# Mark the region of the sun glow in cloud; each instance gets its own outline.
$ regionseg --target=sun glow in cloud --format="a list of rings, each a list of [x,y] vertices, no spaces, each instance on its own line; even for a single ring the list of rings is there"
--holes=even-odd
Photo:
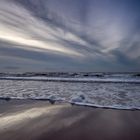
[[[63,54],[73,55],[78,56],[82,56],[82,54],[76,52],[70,49],[68,49],[59,45],[60,44],[52,43],[48,43],[44,41],[32,39],[33,38],[21,37],[15,34],[11,34],[11,35],[8,33],[1,34],[3,33],[0,31],[0,39],[10,42],[17,43],[17,45],[26,45],[26,47],[30,47],[29,46],[34,48],[47,50],[56,52],[59,52]]]
[[[32,16],[29,12],[18,5],[19,6],[15,5],[9,3],[11,2],[6,2],[2,5],[0,6],[5,6],[5,8],[7,11],[8,12],[0,10],[1,15],[0,20],[4,22],[0,22],[0,39],[3,40],[15,43],[17,43],[17,45],[24,45],[26,50],[29,46],[31,47],[39,50],[40,49],[51,51],[53,53],[57,53],[57,52],[63,55],[64,54],[71,56],[83,57],[83,55],[70,48],[63,46],[55,36],[61,35],[61,32],[57,32],[57,28],[56,31],[55,31],[46,25],[41,21]],[[65,35],[68,37],[69,40],[69,36],[71,37],[70,38],[75,40],[78,41],[78,37],[77,39],[74,35]],[[18,12],[18,11],[20,11],[19,15]]]

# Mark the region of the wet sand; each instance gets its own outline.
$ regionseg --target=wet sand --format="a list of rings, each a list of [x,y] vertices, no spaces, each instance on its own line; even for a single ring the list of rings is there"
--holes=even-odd
[[[87,107],[73,106],[69,104],[56,104],[52,105],[46,101],[21,100],[16,100],[4,101],[0,100],[0,140],[140,140],[140,111],[115,110],[109,109],[103,109]]]

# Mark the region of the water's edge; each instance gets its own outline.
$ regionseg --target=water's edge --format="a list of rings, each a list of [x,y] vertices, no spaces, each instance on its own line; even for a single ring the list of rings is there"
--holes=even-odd
[[[18,101],[23,100],[27,100],[42,101],[47,101],[51,103],[52,105],[56,103],[60,103],[58,104],[64,103],[62,104],[66,103],[67,105],[67,103],[72,105],[73,106],[82,106],[95,108],[108,109],[123,110],[128,110],[132,111],[139,110],[140,112],[140,108],[136,107],[137,108],[133,107],[126,107],[112,106],[103,106],[90,103],[84,103],[78,102],[66,101],[62,99],[58,99],[54,100],[47,98],[25,98],[11,97],[0,97],[0,101],[4,100],[5,101],[9,102],[11,100],[20,100]]]

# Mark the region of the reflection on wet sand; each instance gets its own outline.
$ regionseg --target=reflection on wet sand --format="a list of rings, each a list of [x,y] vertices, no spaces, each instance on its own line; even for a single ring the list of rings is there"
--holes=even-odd
[[[24,123],[26,121],[30,121],[28,120],[34,119],[38,117],[39,117],[44,114],[55,115],[59,110],[62,106],[50,106],[48,107],[41,107],[37,108],[39,107],[24,110],[19,112],[11,113],[13,114],[4,115],[0,117],[0,130],[4,129],[2,128],[6,128],[10,129],[9,128],[14,126],[15,125],[19,125],[20,123]]]
[[[16,101],[11,101],[6,103],[0,103],[1,105],[0,109],[2,109],[0,112],[0,140],[7,140],[11,139],[16,140],[26,140],[24,139],[31,140],[56,140],[54,139],[63,140],[100,140],[104,139],[111,140],[140,140],[140,124],[139,120],[140,116],[140,111],[134,111],[103,109],[96,109],[88,107],[79,107],[73,106],[66,104],[61,104],[51,105],[46,102],[36,101],[38,102],[32,101],[22,101],[21,103]]]

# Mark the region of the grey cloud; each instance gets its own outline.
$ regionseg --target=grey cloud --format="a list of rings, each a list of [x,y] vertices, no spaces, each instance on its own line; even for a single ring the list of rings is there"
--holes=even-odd
[[[0,13],[0,29],[1,27],[0,36],[1,39],[0,46],[1,63],[2,61],[2,56],[4,60],[10,62],[6,56],[9,56],[17,61],[16,68],[19,64],[23,69],[22,62],[25,66],[24,69],[26,70],[26,64],[28,60],[35,67],[40,66],[41,71],[46,67],[50,70],[64,70],[71,71],[73,70],[80,71],[140,71],[139,59],[140,57],[139,41],[140,29],[139,22],[135,22],[140,20],[140,16],[138,13],[138,8],[139,2],[130,0],[126,1],[116,0],[113,1],[109,0],[102,0],[98,1],[94,0],[26,0],[1,0]]]

